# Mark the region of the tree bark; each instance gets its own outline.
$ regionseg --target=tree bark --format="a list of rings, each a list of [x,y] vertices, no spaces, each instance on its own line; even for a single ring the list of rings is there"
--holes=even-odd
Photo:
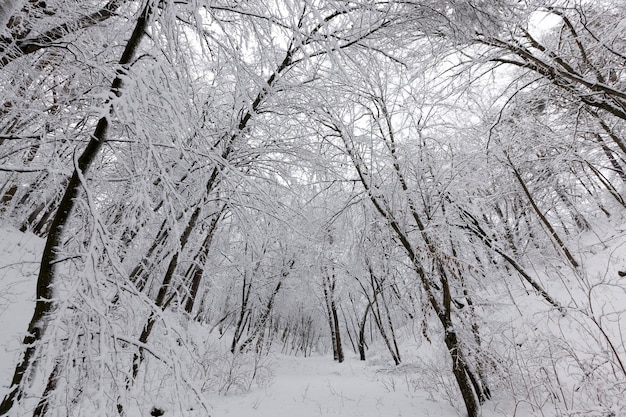
[[[344,361],[344,356],[341,338],[339,320],[334,295],[335,285],[334,276],[332,277],[324,267],[323,288],[324,295],[327,311],[328,321],[331,334],[331,340],[333,351],[333,358],[340,363]]]
[[[371,304],[372,303],[368,302],[359,326],[358,345],[359,357],[362,362],[366,360],[365,350],[367,346],[365,340],[365,333],[366,325],[368,314],[371,308]]]
[[[567,259],[574,268],[578,268],[579,264],[575,259],[552,225],[538,207],[533,197],[517,169],[513,165],[508,155],[506,155],[515,177],[520,185],[531,206],[548,231],[550,236],[552,237]]]
[[[225,204],[220,211],[214,217],[210,224],[204,240],[195,258],[196,262],[192,271],[190,287],[184,309],[187,314],[191,316],[204,271],[204,266],[220,219],[226,207]]]

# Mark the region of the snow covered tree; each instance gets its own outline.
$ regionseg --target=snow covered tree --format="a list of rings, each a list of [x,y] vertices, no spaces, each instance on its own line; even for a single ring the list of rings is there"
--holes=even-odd
[[[249,389],[264,354],[277,350],[293,354],[331,353],[338,362],[345,360],[348,345],[363,359],[375,343],[395,366],[417,354],[403,346],[413,329],[440,361],[434,365],[456,403],[474,417],[492,395],[508,396],[539,408],[551,402],[565,415],[623,407],[610,401],[621,396],[624,378],[623,307],[619,307],[622,269],[617,251],[603,258],[624,215],[626,171],[623,19],[624,1],[425,1],[263,0],[254,2],[145,0],[11,0],[0,7],[0,219],[21,230],[47,239],[39,271],[35,310],[0,414],[81,415],[95,412],[128,414],[163,385],[174,385],[182,414],[206,408],[203,391],[223,393]],[[205,340],[227,338],[223,353]]]

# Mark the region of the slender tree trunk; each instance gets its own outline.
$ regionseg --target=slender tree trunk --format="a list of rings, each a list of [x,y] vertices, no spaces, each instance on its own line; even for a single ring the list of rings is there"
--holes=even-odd
[[[579,173],[571,169],[571,171],[577,178],[577,182],[584,188],[587,193],[587,195],[593,199],[600,210],[604,213],[607,218],[611,218],[611,213],[605,208],[600,199],[595,191],[596,191],[598,187],[594,180],[590,177],[589,173],[585,170],[583,165],[581,172]],[[583,179],[583,175],[590,182],[586,183]]]
[[[269,299],[265,308],[261,316],[257,322],[252,332],[240,346],[238,351],[243,352],[252,341],[258,336],[258,341],[257,348],[261,344],[267,327],[267,323],[270,318],[271,313],[274,305],[275,298],[279,292],[282,285],[282,280],[279,280]],[[257,349],[257,353],[260,353],[259,349]]]
[[[241,295],[241,306],[238,320],[237,321],[231,345],[231,353],[235,353],[237,350],[237,346],[244,332],[246,326],[250,318],[249,298],[251,293],[252,286],[252,282],[258,271],[261,265],[260,259],[255,263],[254,267],[250,273],[246,272],[244,274]]]
[[[351,346],[354,353],[358,353],[357,346],[355,342],[357,336],[356,333],[353,337],[353,330],[357,329],[354,325],[354,321],[352,317],[349,319],[345,312],[345,309],[340,305],[340,309],[345,325],[345,333],[346,333]]]
[[[384,292],[381,284],[375,274],[368,260],[367,263],[370,276],[370,284],[373,291],[373,295],[371,301],[372,307],[372,313],[374,320],[386,346],[394,361],[395,365],[400,365],[401,360],[395,339],[395,334],[393,334],[393,326],[388,316],[388,323],[390,326],[390,332],[392,332],[392,339],[388,335],[384,323],[380,305],[379,298],[383,298],[383,306],[385,303],[382,293]]]
[[[511,167],[516,178],[533,209],[548,231],[550,236],[553,238],[557,245],[565,255],[565,256],[573,267],[577,268],[579,266],[577,261],[576,261],[567,247],[551,224],[539,208],[521,176],[515,167],[511,163]]]
[[[335,359],[340,363],[344,361],[344,354],[342,344],[340,326],[335,300],[331,298],[331,303],[332,323],[334,328],[334,332],[335,338],[334,337],[335,344],[335,348],[336,352]]]
[[[599,133],[595,133],[594,136],[596,140],[600,145],[605,155],[609,161],[615,172],[617,172],[623,182],[626,182],[626,174],[615,156],[612,151],[604,141]],[[613,137],[615,136],[611,131],[610,135]],[[608,126],[606,128],[608,131]]]
[[[365,340],[365,333],[367,317],[372,305],[370,302],[368,302],[359,326],[358,348],[359,352],[359,357],[362,362],[366,360],[365,350],[367,347]]]
[[[323,280],[323,289],[329,326],[331,334],[331,340],[333,351],[333,359],[341,363],[344,359],[340,330],[339,320],[335,301],[334,297],[335,283],[334,279],[324,267]]]
[[[324,293],[326,309],[328,325],[329,327],[331,338],[331,345],[333,353],[333,359],[336,360],[338,359],[337,349],[336,336],[333,317],[327,288],[324,285]]]
[[[595,117],[598,122],[602,128],[609,136],[618,147],[622,153],[622,157],[626,156],[626,143],[616,134],[613,131],[610,127],[602,118],[598,112],[594,111],[588,111],[594,117]],[[619,168],[617,166],[616,168],[622,180],[626,181],[626,175],[620,165]],[[614,155],[609,151],[607,154],[605,149],[606,155],[614,166],[617,161],[612,161]],[[596,133],[596,140],[603,144],[603,151],[605,144],[601,137]]]
[[[43,253],[37,283],[36,306],[28,328],[28,332],[22,343],[26,348],[24,355],[15,370],[11,383],[9,392],[5,397],[0,405],[0,415],[6,415],[23,396],[23,380],[28,370],[35,365],[35,353],[38,343],[43,337],[47,330],[49,321],[56,308],[54,289],[57,277],[55,267],[58,261],[57,252],[61,244],[63,235],[72,212],[82,184],[82,179],[92,164],[106,138],[110,120],[105,116],[100,119],[86,148],[77,160],[74,172],[68,184],[55,216],[51,224],[50,229]],[[133,59],[146,30],[151,12],[151,7],[146,5],[136,22],[133,32],[125,47],[119,62],[120,68],[111,86],[111,93],[120,96],[123,84],[122,79],[126,72],[126,67]]]
[[[626,208],[626,202],[620,193],[602,173],[588,161],[586,161],[587,165],[591,170],[598,180],[614,198],[619,204]]]
[[[141,260],[133,269],[129,275],[129,280],[142,292],[147,282],[147,273],[156,262],[155,257],[160,251],[169,235],[169,230],[167,227],[167,220],[163,220],[155,238],[148,250]]]
[[[50,220],[58,206],[61,195],[55,191],[53,195],[49,196],[46,201],[40,203],[40,205],[33,209],[26,219],[25,219],[20,228],[20,231],[25,231],[30,229],[35,235],[42,237],[46,237],[46,232],[50,224]],[[63,180],[60,188],[66,188],[69,180],[69,177]]]
[[[402,362],[401,357],[397,340],[395,332],[395,328],[392,319],[387,302],[385,299],[383,291],[381,295],[382,302],[387,320],[387,323],[391,337],[391,341],[393,345],[393,358],[397,366]]]
[[[206,262],[211,245],[220,219],[226,207],[225,204],[220,211],[215,215],[210,224],[204,240],[195,258],[195,265],[192,270],[190,287],[184,309],[187,314],[191,316],[204,271],[204,266]]]
[[[531,285],[536,292],[550,304],[564,314],[565,310],[555,299],[550,296],[546,290],[523,269],[517,262],[501,249],[496,244],[488,234],[483,230],[476,217],[458,205],[454,204],[461,213],[461,217],[466,223],[465,229],[469,231],[480,240],[489,248],[493,250],[499,255],[514,269],[523,277],[525,281]]]
[[[239,316],[235,328],[235,330],[231,344],[231,353],[235,353],[237,345],[242,336],[246,321],[247,317],[249,314],[248,307],[247,303],[250,292],[250,290],[245,282],[242,288],[242,301]]]

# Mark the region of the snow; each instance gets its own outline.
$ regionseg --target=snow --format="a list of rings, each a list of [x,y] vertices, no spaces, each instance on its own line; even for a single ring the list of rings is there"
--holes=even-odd
[[[230,396],[214,399],[215,416],[288,416],[315,417],[319,416],[338,417],[362,416],[367,417],[418,416],[457,416],[456,410],[447,404],[430,400],[425,392],[412,392],[411,385],[403,382],[401,376],[394,380],[372,366],[355,358],[351,358],[340,364],[333,362],[331,357],[288,357],[280,355],[273,358],[274,380],[269,386],[254,391],[242,396]]]

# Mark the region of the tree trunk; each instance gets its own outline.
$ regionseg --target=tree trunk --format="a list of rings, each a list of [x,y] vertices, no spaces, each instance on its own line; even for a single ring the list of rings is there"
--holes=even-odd
[[[262,314],[250,335],[246,339],[239,347],[239,351],[243,352],[252,341],[258,336],[257,353],[260,353],[260,346],[262,343],[267,326],[268,321],[273,308],[274,302],[276,296],[279,292],[282,285],[282,280],[279,280],[269,299],[265,308]]]
[[[374,320],[386,346],[394,361],[395,365],[400,365],[401,360],[396,341],[392,323],[390,317],[387,317],[390,330],[392,334],[392,339],[388,335],[384,323],[380,305],[379,298],[383,298],[382,304],[386,307],[382,293],[383,293],[382,285],[378,280],[368,262],[367,261],[370,278],[370,282],[373,292],[373,296],[371,301],[372,305],[372,313]]]
[[[479,403],[476,399],[476,395],[468,373],[467,365],[461,352],[459,343],[455,332],[451,328],[446,330],[445,339],[445,343],[452,358],[453,373],[454,375],[460,390],[468,413],[468,417],[478,417],[479,413]]]
[[[334,298],[334,292],[335,286],[334,275],[332,279],[326,268],[324,268],[323,285],[323,289],[329,326],[331,334],[331,340],[333,352],[333,359],[341,363],[344,359],[344,356],[342,346],[339,321],[336,305]]]
[[[214,217],[210,224],[204,240],[195,258],[195,265],[192,271],[190,287],[184,309],[187,314],[191,316],[204,271],[204,266],[206,262],[209,251],[220,219],[226,207],[225,204],[220,211]]]
[[[553,238],[557,245],[563,252],[570,263],[575,268],[579,267],[578,263],[574,258],[569,250],[549,221],[537,206],[533,197],[521,176],[510,160],[507,154],[507,159],[508,159],[513,172],[518,182],[536,214],[549,232],[549,235]]]
[[[332,298],[331,303],[331,309],[333,325],[334,330],[333,331],[335,336],[334,338],[335,346],[335,350],[334,359],[340,363],[344,361],[344,356],[342,344],[339,320],[335,301]]]
[[[366,360],[365,350],[367,347],[365,340],[365,331],[367,318],[372,304],[368,302],[359,326],[358,349],[359,353],[359,357],[362,362]]]

